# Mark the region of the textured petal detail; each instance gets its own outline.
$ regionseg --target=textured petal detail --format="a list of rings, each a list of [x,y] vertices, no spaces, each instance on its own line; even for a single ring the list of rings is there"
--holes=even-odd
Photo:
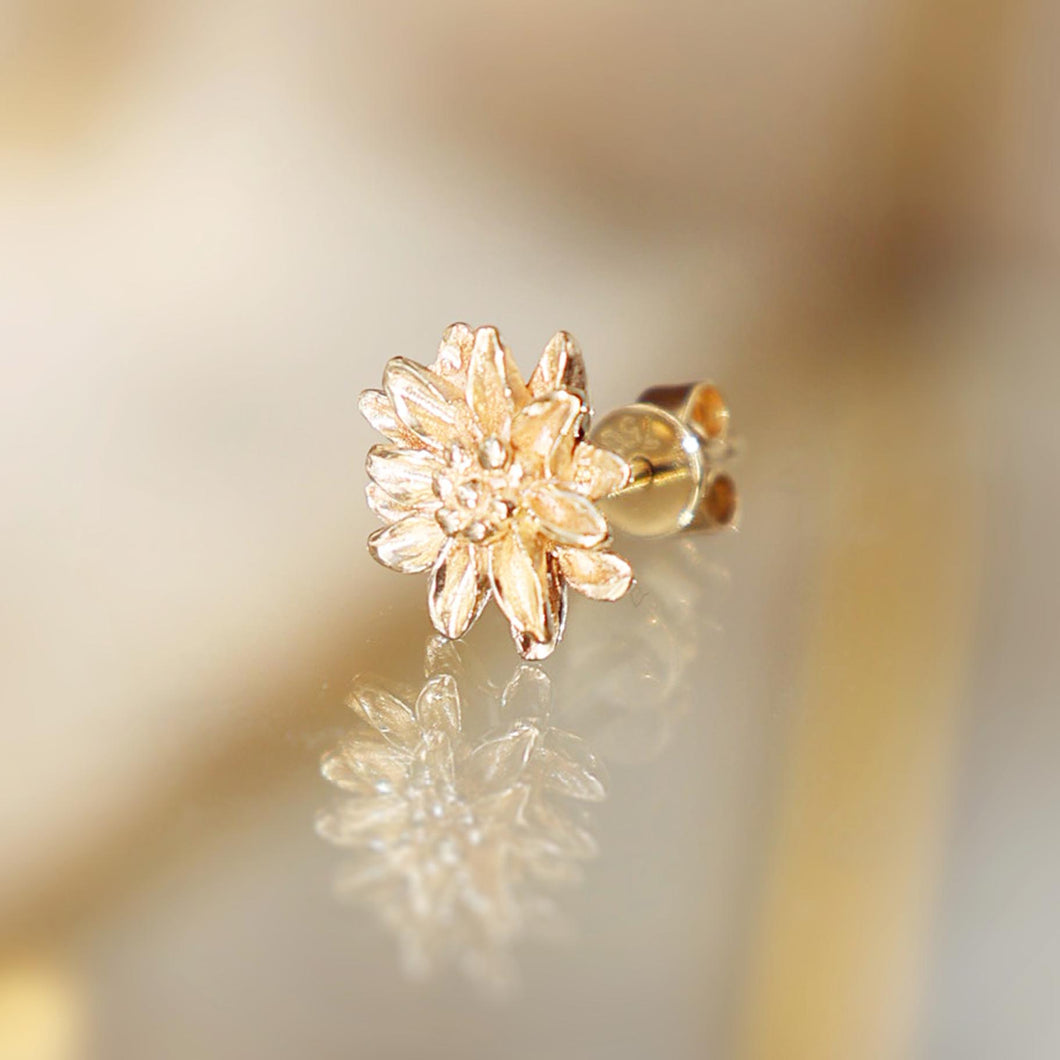
[[[432,372],[451,382],[462,390],[465,388],[468,368],[474,343],[474,332],[467,324],[458,322],[451,325],[445,330],[439,347],[437,359],[431,367]]]
[[[548,612],[549,588],[545,545],[541,537],[528,528],[517,525],[490,547],[491,579],[496,600],[516,632],[528,634],[538,642],[549,641],[551,634]]]
[[[383,390],[367,389],[360,394],[358,405],[363,416],[374,429],[399,445],[407,447],[413,443],[415,437],[398,418],[393,403]]]
[[[429,613],[435,628],[446,637],[455,639],[464,635],[481,612],[490,594],[490,584],[488,570],[488,552],[470,542],[459,538],[451,538],[446,544],[439,556],[433,571],[429,594]]]
[[[521,657],[530,661],[540,661],[551,655],[562,637],[565,628],[567,612],[567,589],[558,562],[552,554],[547,557],[546,590],[546,614],[548,622],[549,636],[543,640],[536,640],[512,626],[512,634]]]
[[[432,678],[425,684],[418,697],[415,710],[421,729],[426,733],[444,733],[451,737],[461,730],[461,704],[457,683],[451,675],[443,674]]]
[[[561,548],[556,550],[562,574],[571,588],[593,599],[614,601],[623,596],[632,585],[633,577],[632,567],[623,557],[605,550],[592,550],[572,548]]]
[[[396,522],[412,513],[413,509],[408,505],[397,500],[386,492],[377,484],[370,481],[366,486],[365,491],[367,503],[371,510],[386,523]]]
[[[543,477],[553,466],[557,452],[570,454],[574,448],[577,426],[586,408],[577,395],[563,391],[557,391],[529,403],[517,414],[512,423],[511,440],[520,464],[527,473],[535,477]]]
[[[511,421],[514,415],[528,401],[528,394],[517,368],[508,351],[501,342],[497,330],[492,327],[479,327],[475,333],[475,340],[468,369],[467,388],[467,402],[475,416],[484,437],[495,436],[507,440],[510,434]]]
[[[583,357],[576,341],[567,332],[561,331],[555,334],[547,345],[528,382],[528,388],[531,396],[536,398],[558,389],[572,389],[585,393],[587,389],[587,379]]]
[[[547,534],[562,545],[590,548],[603,542],[608,537],[608,524],[593,502],[579,494],[548,481],[533,485],[524,495],[523,503],[527,511],[531,513]]]
[[[470,412],[459,389],[423,367],[403,357],[395,357],[388,362],[384,375],[384,387],[401,422],[424,444],[440,451],[454,442],[466,440],[472,432]]]
[[[412,712],[402,701],[378,684],[362,679],[348,700],[348,706],[391,744],[401,748],[410,749],[419,742],[420,732]]]
[[[616,492],[628,483],[631,476],[631,468],[623,458],[605,448],[583,441],[575,447],[572,461],[563,478],[572,488],[593,500],[597,500]]]
[[[368,547],[371,554],[381,564],[403,573],[418,573],[429,569],[434,563],[446,540],[446,536],[433,516],[413,514],[395,523],[374,532],[368,539]]]
[[[366,462],[366,469],[370,478],[399,503],[414,506],[428,505],[435,501],[433,489],[435,476],[443,468],[436,454],[420,450],[397,449],[379,445],[369,450]]]

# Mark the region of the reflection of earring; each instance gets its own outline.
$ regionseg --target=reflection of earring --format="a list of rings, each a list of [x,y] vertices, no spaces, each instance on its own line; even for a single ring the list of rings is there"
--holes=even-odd
[[[552,652],[564,632],[567,585],[595,600],[618,600],[633,583],[629,562],[610,550],[609,518],[617,527],[639,536],[656,536],[685,529],[713,529],[732,524],[737,507],[733,481],[716,467],[728,454],[728,411],[718,391],[708,383],[646,391],[639,402],[609,414],[590,437],[585,366],[576,342],[563,331],[554,336],[525,384],[496,329],[455,324],[445,331],[436,361],[428,368],[398,356],[386,364],[382,389],[362,393],[360,410],[390,444],[374,446],[367,458],[369,506],[388,524],[369,538],[369,552],[382,564],[405,573],[431,571],[429,612],[437,630],[452,639],[468,631],[492,594],[509,620],[518,652],[526,659],[542,659]]]
[[[426,680],[419,690],[399,690],[392,684],[360,678],[347,702],[363,724],[323,758],[322,774],[344,793],[316,821],[319,835],[352,854],[335,879],[338,895],[372,908],[397,938],[407,972],[420,975],[454,963],[486,986],[506,986],[514,976],[511,948],[526,935],[555,935],[563,920],[551,896],[557,885],[580,882],[583,864],[598,852],[584,808],[606,796],[606,775],[602,763],[581,739],[551,724],[552,694],[550,679],[537,667],[521,663],[504,686],[477,689],[454,644],[428,643]]]

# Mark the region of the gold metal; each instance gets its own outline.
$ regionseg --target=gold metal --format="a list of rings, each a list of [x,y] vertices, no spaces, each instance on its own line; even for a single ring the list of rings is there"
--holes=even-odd
[[[429,613],[436,630],[453,640],[467,632],[492,596],[509,621],[518,652],[528,660],[549,656],[562,636],[566,619],[568,586],[595,600],[614,600],[625,594],[633,580],[629,562],[610,550],[611,530],[597,503],[627,484],[632,471],[623,458],[585,439],[590,414],[584,364],[574,338],[561,331],[551,339],[526,383],[495,328],[455,324],[445,331],[436,361],[429,368],[397,356],[386,364],[382,390],[366,390],[359,401],[362,413],[389,441],[370,450],[367,461],[369,505],[387,525],[370,536],[368,550],[382,564],[405,573],[430,572]]]
[[[630,482],[600,504],[610,523],[621,531],[640,537],[660,537],[683,531],[717,531],[734,526],[738,513],[738,495],[734,481],[723,467],[734,451],[729,436],[730,411],[719,389],[709,382],[649,388],[637,401],[605,415],[590,434],[593,442],[620,455],[631,467]]]
[[[660,536],[683,529],[715,529],[732,524],[736,511],[735,487],[718,466],[727,453],[728,409],[717,389],[706,383],[650,389],[637,403],[607,415],[589,439],[590,410],[584,362],[575,340],[564,331],[554,335],[525,383],[496,329],[455,324],[445,331],[435,362],[428,367],[398,356],[386,364],[382,389],[362,392],[359,409],[388,441],[369,450],[367,501],[386,525],[368,537],[368,551],[379,563],[404,573],[431,572],[427,607],[436,630],[451,640],[465,635],[492,597],[507,617],[518,652],[529,661],[546,658],[560,641],[566,623],[568,586],[597,601],[623,597],[634,579],[630,563],[610,549],[611,525],[640,536]]]

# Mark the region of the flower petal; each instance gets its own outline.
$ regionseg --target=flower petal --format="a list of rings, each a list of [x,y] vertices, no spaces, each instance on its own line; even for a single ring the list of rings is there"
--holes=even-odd
[[[411,506],[428,505],[435,501],[433,489],[435,476],[443,468],[436,454],[421,450],[400,449],[379,445],[370,449],[366,461],[366,469],[370,478],[399,503]]]
[[[369,481],[365,488],[366,499],[369,507],[380,519],[387,523],[396,522],[412,513],[413,509],[398,501],[387,493],[377,484]]]
[[[371,427],[392,441],[406,447],[412,444],[415,436],[398,419],[393,403],[383,390],[367,389],[361,393],[358,403],[359,409]]]
[[[472,429],[470,413],[461,393],[457,388],[418,364],[402,357],[395,357],[388,362],[384,374],[384,387],[393,404],[397,416],[423,444],[440,451],[452,443],[467,438]]]
[[[439,347],[437,359],[430,369],[433,373],[451,382],[462,390],[466,387],[467,372],[474,343],[474,332],[467,324],[458,322],[451,325],[445,330]]]
[[[548,641],[551,633],[548,612],[549,589],[545,543],[540,535],[534,532],[532,527],[513,525],[510,531],[490,546],[491,581],[497,601],[515,631],[527,634],[540,643]]]
[[[623,557],[609,551],[571,548],[558,548],[556,552],[562,573],[570,587],[595,600],[617,600],[625,594],[632,584],[633,574],[631,566]]]
[[[455,639],[464,635],[479,615],[490,595],[490,585],[488,571],[488,553],[470,542],[459,538],[451,538],[446,544],[439,556],[433,571],[429,594],[429,613],[435,628],[446,637]]]
[[[468,368],[467,389],[467,403],[472,410],[485,437],[495,436],[508,440],[512,417],[528,401],[528,394],[517,368],[508,351],[503,345],[496,329],[488,326],[476,329],[474,344]]]
[[[515,416],[511,428],[511,440],[521,466],[531,475],[541,478],[552,468],[557,450],[571,452],[575,445],[576,428],[586,408],[577,395],[563,391],[556,391],[529,403]]]
[[[549,555],[547,561],[546,588],[546,615],[549,634],[545,640],[536,640],[512,626],[512,634],[521,657],[530,661],[540,661],[550,656],[562,637],[565,627],[567,611],[567,588],[555,556]]]
[[[577,343],[569,333],[562,331],[555,334],[547,345],[528,382],[528,388],[531,396],[536,398],[558,389],[573,389],[585,393],[587,389],[587,377],[583,358]]]
[[[626,485],[631,476],[631,468],[624,459],[608,449],[582,441],[574,449],[573,458],[563,476],[573,489],[593,500],[597,500],[616,492]]]
[[[523,503],[527,511],[533,515],[547,535],[562,545],[590,548],[603,542],[608,537],[608,524],[593,502],[583,496],[549,481],[544,481],[531,486],[524,494]]]
[[[374,532],[368,539],[368,548],[372,556],[383,565],[403,573],[418,573],[429,569],[435,561],[447,537],[432,515],[412,514],[397,522]]]

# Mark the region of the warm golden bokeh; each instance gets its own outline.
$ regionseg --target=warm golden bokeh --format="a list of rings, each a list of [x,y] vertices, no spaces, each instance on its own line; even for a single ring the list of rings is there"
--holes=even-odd
[[[1054,87],[1060,8],[1047,0],[659,3],[324,0],[7,0],[0,21],[0,585],[0,697],[5,725],[0,806],[0,1056],[118,1060],[461,1056],[831,1058],[1050,1057],[1060,1049],[1056,834],[1060,601],[1057,567],[1060,360],[1060,96]],[[364,879],[361,911],[331,902],[334,853],[312,830],[329,793],[318,764],[353,722],[342,702],[375,671],[407,712],[437,662],[420,578],[397,578],[370,562],[362,464],[373,437],[356,404],[394,356],[426,361],[443,327],[459,319],[499,325],[512,351],[538,350],[561,327],[582,343],[596,417],[666,384],[713,445],[733,445],[740,462],[692,490],[674,458],[673,512],[638,510],[639,525],[740,526],[736,534],[615,543],[639,577],[623,601],[581,605],[546,668],[551,699],[527,712],[512,691],[546,681],[517,670],[505,624],[487,612],[466,643],[468,738],[454,763],[510,738],[488,774],[446,775],[451,748],[425,725],[374,779],[417,795],[364,799],[344,837],[374,847],[361,864],[387,867],[385,894]],[[410,989],[394,951],[394,911],[442,937],[457,970],[500,948],[521,982],[500,1007],[446,974]],[[561,808],[526,792],[590,775],[607,762],[609,783]],[[363,720],[344,747],[371,756],[385,736]],[[534,888],[502,868],[511,835]]]

